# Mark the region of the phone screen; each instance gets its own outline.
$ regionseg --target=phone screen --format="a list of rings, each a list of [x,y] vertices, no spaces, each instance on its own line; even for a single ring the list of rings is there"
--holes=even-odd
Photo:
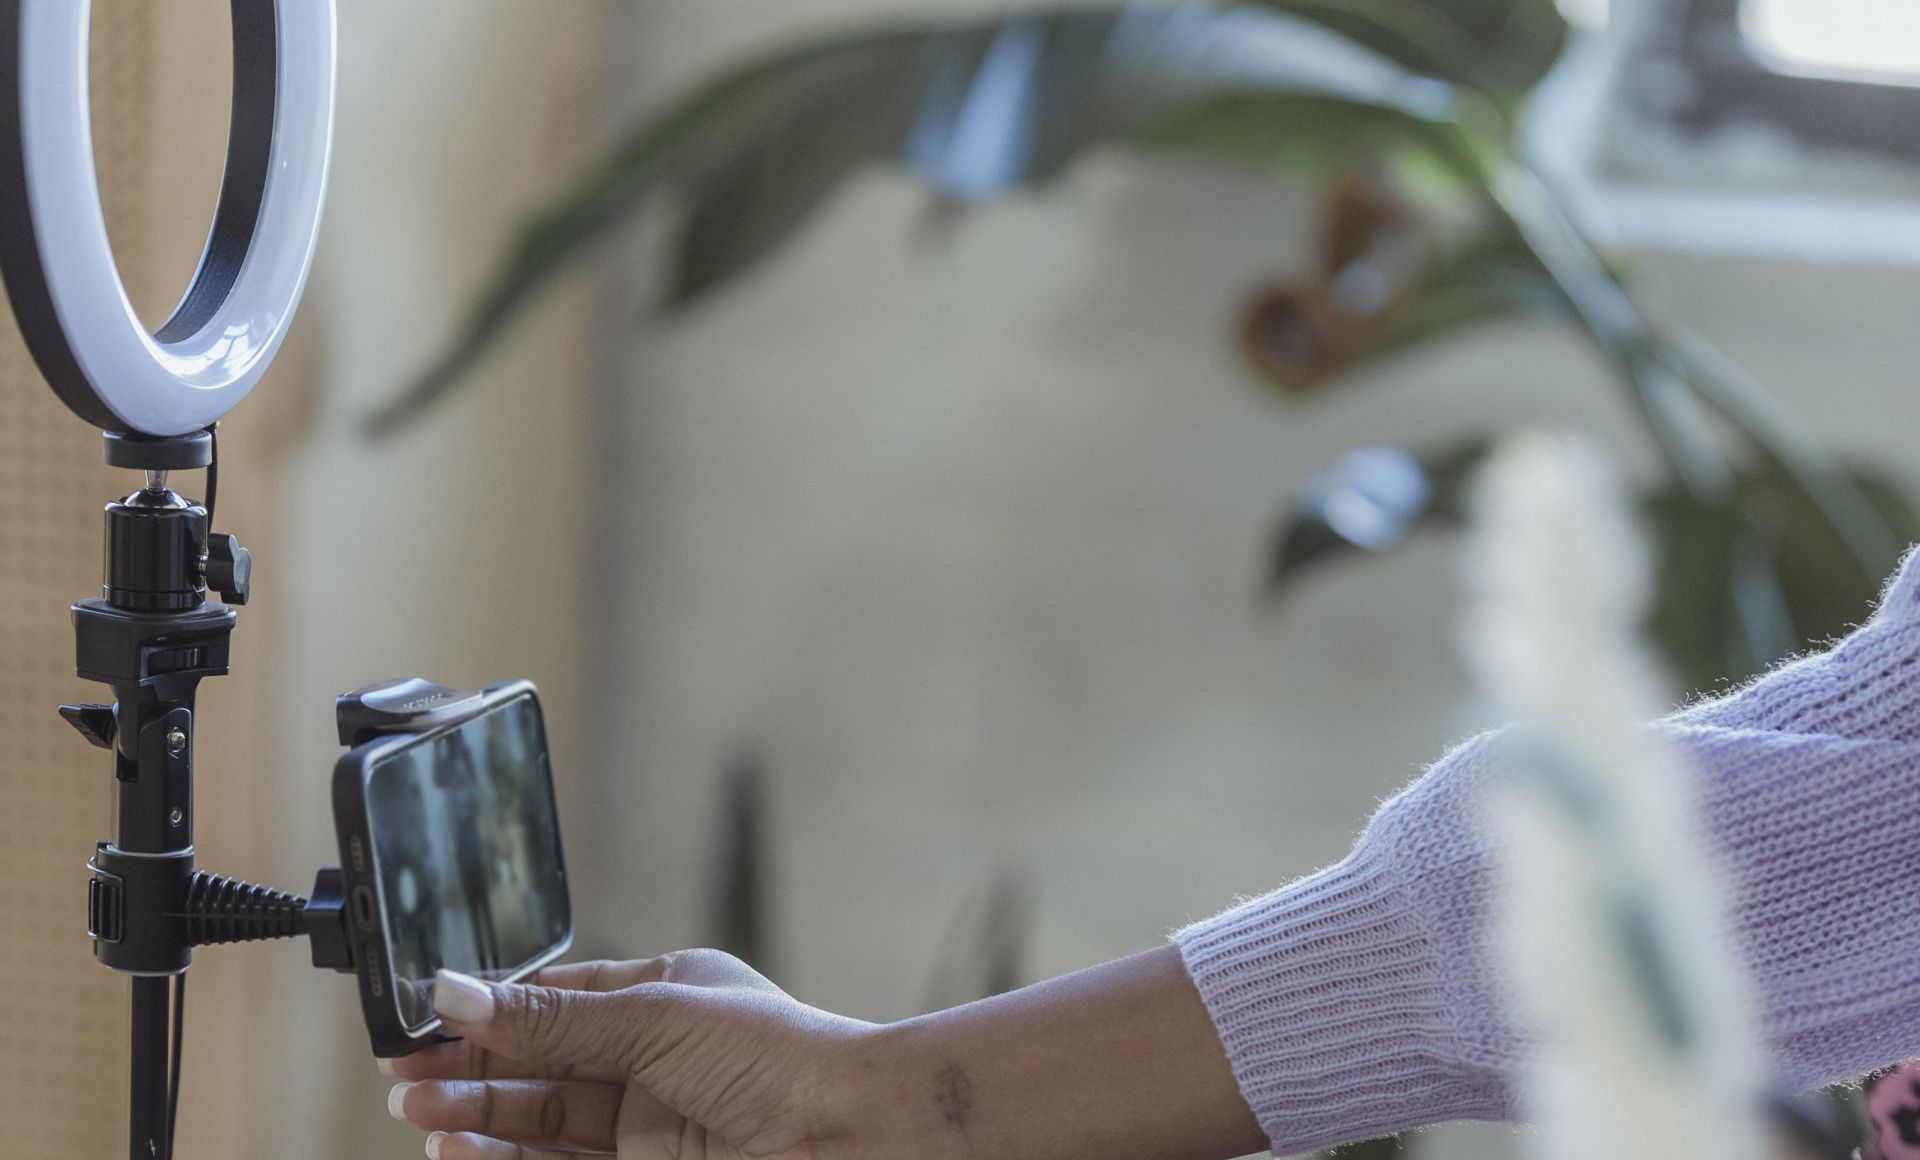
[[[400,1018],[411,1035],[433,1023],[432,989],[435,972],[442,967],[482,978],[507,979],[553,956],[567,943],[572,926],[545,735],[537,700],[530,694],[506,702],[450,730],[376,759],[368,775],[366,798],[375,867]]]

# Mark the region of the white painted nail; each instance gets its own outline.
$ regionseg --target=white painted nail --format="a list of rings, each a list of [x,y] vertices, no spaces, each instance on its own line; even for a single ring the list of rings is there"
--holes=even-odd
[[[376,1062],[377,1069],[384,1075],[390,1078],[398,1078],[396,1066],[392,1059],[384,1058],[379,1058]]]
[[[407,1092],[413,1085],[409,1083],[401,1083],[392,1087],[387,1098],[387,1108],[391,1116],[397,1120],[406,1121],[406,1117],[403,1109],[404,1099]]]
[[[448,1133],[437,1131],[429,1134],[425,1142],[425,1153],[430,1160],[440,1160],[440,1153],[441,1145]]]
[[[453,971],[441,970],[437,975],[433,1001],[437,1013],[443,1018],[458,1023],[473,1024],[486,1023],[494,1012],[494,997],[490,987],[479,980]]]

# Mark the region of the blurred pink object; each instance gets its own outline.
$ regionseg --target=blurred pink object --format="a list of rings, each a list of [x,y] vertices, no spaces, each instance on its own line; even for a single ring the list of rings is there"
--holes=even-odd
[[[1865,1160],[1920,1160],[1920,1059],[1905,1062],[1869,1078],[1864,1087],[1866,1104],[1872,1123],[1872,1136]]]

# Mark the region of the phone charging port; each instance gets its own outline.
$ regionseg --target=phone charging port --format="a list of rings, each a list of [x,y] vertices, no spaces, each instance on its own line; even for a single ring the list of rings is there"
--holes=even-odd
[[[362,931],[373,931],[376,925],[375,901],[370,887],[362,885],[354,888],[351,894],[352,913],[355,923]]]

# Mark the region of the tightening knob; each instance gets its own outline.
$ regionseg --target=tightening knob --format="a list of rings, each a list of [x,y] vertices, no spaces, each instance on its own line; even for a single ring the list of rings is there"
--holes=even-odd
[[[236,605],[246,605],[249,595],[251,563],[250,553],[232,535],[214,534],[209,537],[205,573],[208,586],[218,594],[225,603]]]
[[[115,706],[108,704],[61,705],[59,712],[88,742],[99,748],[112,749],[117,729],[117,718]]]

